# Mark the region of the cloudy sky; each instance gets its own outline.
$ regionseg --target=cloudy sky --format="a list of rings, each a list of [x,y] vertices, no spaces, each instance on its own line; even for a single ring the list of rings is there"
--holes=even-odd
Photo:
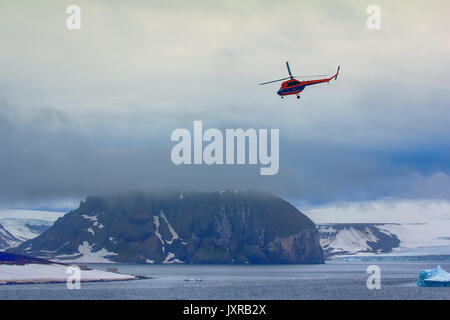
[[[448,86],[450,46],[448,13],[450,5],[448,1],[306,1],[1,1],[0,17],[0,207],[44,207],[80,199],[85,195],[126,190],[171,189],[263,189],[303,203],[320,204],[338,201],[367,201],[383,198],[420,199],[450,199],[450,97]],[[280,128],[280,170],[276,176],[259,176],[259,166],[174,166],[170,160],[171,132],[179,127],[193,130],[193,120],[202,120],[204,128]],[[286,76],[285,61],[289,61],[295,75],[332,74],[341,64],[341,76],[334,83],[305,88],[300,101],[292,97],[282,100],[275,94],[279,84],[259,86],[261,82]],[[66,9],[72,3],[81,7],[81,30],[70,31],[66,27]],[[366,25],[368,5],[377,4],[381,10],[381,30],[369,30]]]

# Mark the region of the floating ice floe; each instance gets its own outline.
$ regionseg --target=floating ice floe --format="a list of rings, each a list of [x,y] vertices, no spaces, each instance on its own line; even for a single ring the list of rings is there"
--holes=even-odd
[[[429,287],[446,286],[450,286],[450,274],[445,271],[438,265],[436,269],[426,270],[421,270],[419,274],[419,278],[417,282],[417,286]]]

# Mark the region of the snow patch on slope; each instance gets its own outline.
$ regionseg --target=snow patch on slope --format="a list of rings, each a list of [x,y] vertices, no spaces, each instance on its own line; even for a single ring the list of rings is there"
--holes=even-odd
[[[95,244],[90,245],[86,240],[78,248],[78,253],[67,255],[59,255],[52,259],[56,261],[61,261],[75,263],[112,263],[112,261],[107,257],[111,257],[117,255],[115,252],[110,252],[105,248],[95,251],[92,250]]]
[[[93,253],[92,249],[94,245],[89,245],[88,241],[84,241],[78,248],[78,252],[83,256],[78,259],[75,260],[78,262],[103,263],[108,263],[112,261],[104,257],[108,256],[112,256],[116,255],[116,253],[110,252],[104,248],[98,251],[94,252]]]
[[[82,217],[95,223],[96,222],[98,221],[98,215],[92,216],[85,215],[81,215]]]
[[[169,244],[172,244],[174,240],[179,239],[179,237],[175,230],[173,228],[168,221],[164,213],[164,212],[161,211],[160,214],[161,216],[165,221],[166,222],[172,237],[172,239],[171,240],[167,240],[165,241]]]
[[[68,275],[67,270],[68,266],[55,264],[32,264],[18,265],[0,264],[0,284],[15,283],[31,283],[54,282],[66,282]],[[137,277],[121,274],[98,270],[81,270],[80,273],[81,277],[81,281],[104,281],[127,280],[133,280]]]
[[[95,232],[94,231],[91,227],[86,230],[94,236],[95,236]]]
[[[175,254],[171,252],[169,252],[165,259],[162,263],[165,264],[182,263],[184,263],[178,259],[175,258]]]
[[[157,216],[153,215],[153,223],[154,223],[156,228],[155,233],[156,235],[159,239],[163,245],[163,253],[164,251],[164,241],[161,234],[160,235],[159,228],[160,225],[159,216]]]
[[[156,228],[155,230],[155,234],[159,239],[163,245],[162,250],[164,253],[165,251],[165,245],[166,243],[170,245],[172,244],[174,240],[180,239],[181,241],[181,238],[175,230],[171,225],[163,211],[160,211],[159,215],[153,215],[153,222]],[[164,240],[163,237],[160,232],[159,229],[160,226],[163,221],[166,223],[168,228],[171,235],[171,239],[169,240]],[[161,218],[162,220],[159,219]]]

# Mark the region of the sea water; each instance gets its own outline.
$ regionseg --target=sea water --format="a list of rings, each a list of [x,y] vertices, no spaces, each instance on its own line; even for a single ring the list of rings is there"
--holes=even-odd
[[[0,285],[0,299],[193,299],[197,300],[212,299],[381,299],[450,299],[450,288],[425,288],[415,286],[420,270],[433,268],[439,263],[444,270],[450,270],[450,261],[332,261],[319,265],[150,265],[128,264],[95,264],[89,266],[103,270],[112,267],[117,268],[120,273],[146,276],[150,279],[129,281],[81,283],[81,290],[68,290],[65,283],[22,285]],[[369,290],[366,284],[368,277],[367,269],[368,265],[379,265],[381,272],[381,288]]]

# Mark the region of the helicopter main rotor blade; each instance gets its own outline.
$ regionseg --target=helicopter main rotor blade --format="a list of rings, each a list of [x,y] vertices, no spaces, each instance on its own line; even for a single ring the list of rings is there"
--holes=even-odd
[[[289,68],[289,64],[286,60],[286,63],[287,69],[291,79],[293,78],[292,74],[291,73],[290,66]]]
[[[291,79],[291,77],[286,77],[288,78],[277,79],[279,80],[274,80],[262,83],[259,84],[262,85],[263,85],[275,82],[283,81],[284,80]]]
[[[324,76],[328,76],[326,75],[310,75],[306,76],[294,76],[294,78],[302,78],[313,77]]]

